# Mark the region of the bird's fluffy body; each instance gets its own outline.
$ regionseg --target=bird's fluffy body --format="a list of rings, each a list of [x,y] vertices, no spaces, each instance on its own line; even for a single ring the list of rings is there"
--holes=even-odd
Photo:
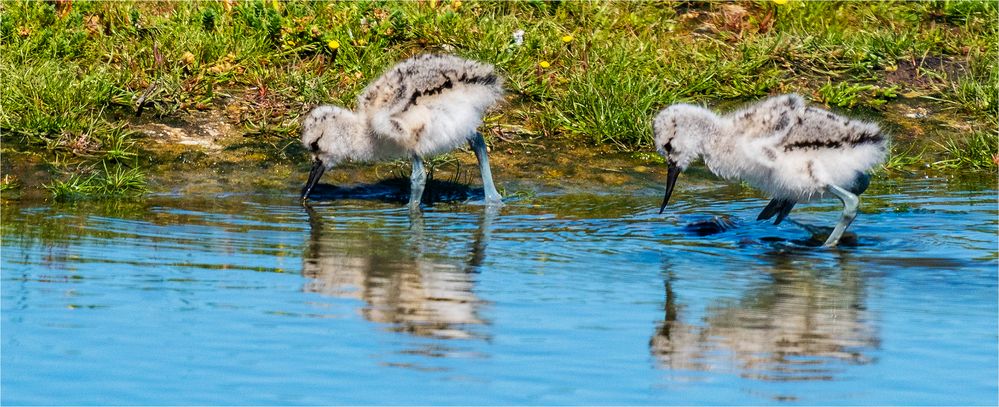
[[[876,124],[846,118],[821,109],[807,107],[801,96],[791,94],[774,97],[722,116],[698,106],[678,104],[664,110],[655,118],[654,127],[657,147],[663,155],[676,161],[680,168],[685,168],[699,156],[703,156],[705,163],[714,174],[729,180],[742,180],[778,199],[805,201],[823,196],[829,184],[851,189],[869,169],[883,161],[887,150],[887,139]]]
[[[319,106],[309,113],[303,123],[302,143],[329,168],[344,160],[371,161],[406,157],[414,155],[422,157],[452,150],[465,143],[481,123],[483,112],[502,96],[502,83],[493,66],[448,55],[423,54],[403,61],[391,68],[367,87],[358,98],[356,112],[334,106]]]

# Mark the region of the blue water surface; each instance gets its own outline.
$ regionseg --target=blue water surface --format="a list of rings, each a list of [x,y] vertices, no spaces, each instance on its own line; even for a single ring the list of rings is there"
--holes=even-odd
[[[155,196],[138,203],[4,204],[2,228],[2,351],[0,404],[255,404],[998,404],[997,341],[997,190],[937,180],[887,181],[864,196],[864,209],[840,249],[811,248],[806,230],[788,221],[778,226],[754,220],[765,201],[758,197],[732,198],[731,186],[682,191],[666,215],[658,215],[658,193],[554,193],[510,199],[503,208],[492,209],[473,203],[439,204],[414,217],[397,204],[358,200],[320,202],[306,210],[291,195]],[[839,210],[833,200],[798,207],[791,218],[803,224],[832,226]],[[726,226],[702,235],[690,226],[720,224]]]

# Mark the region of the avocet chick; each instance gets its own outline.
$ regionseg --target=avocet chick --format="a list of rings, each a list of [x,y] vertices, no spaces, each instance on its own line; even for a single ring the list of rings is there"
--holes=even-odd
[[[487,203],[501,203],[501,198],[493,183],[489,166],[485,141],[476,129],[481,124],[484,111],[502,96],[502,83],[493,66],[448,55],[423,54],[406,60],[394,66],[367,87],[358,98],[356,112],[341,107],[325,105],[314,108],[303,121],[302,143],[312,154],[313,164],[308,180],[302,191],[302,200],[306,199],[325,171],[346,160],[371,161],[410,157],[412,164],[410,208],[415,210],[419,208],[426,180],[423,158],[452,150],[467,141],[475,152],[479,165]]]
[[[887,138],[875,124],[846,118],[821,109],[807,107],[799,95],[789,94],[770,98],[730,114],[720,116],[702,107],[685,104],[672,105],[658,114],[653,125],[657,150],[667,159],[668,169],[666,189],[660,213],[665,209],[679,174],[701,156],[712,173],[727,180],[741,180],[771,195],[772,200],[760,214],[757,220],[769,219],[776,215],[775,225],[783,220],[797,202],[834,195],[844,204],[842,217],[825,242],[826,247],[835,246],[854,218],[859,204],[858,196],[869,186],[869,177],[866,172],[883,161],[887,150]]]

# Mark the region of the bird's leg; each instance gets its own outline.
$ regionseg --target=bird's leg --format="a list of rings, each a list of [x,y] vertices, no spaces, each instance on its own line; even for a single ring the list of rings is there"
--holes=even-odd
[[[491,204],[497,204],[501,203],[502,197],[497,191],[493,182],[488,159],[486,144],[481,133],[476,132],[474,136],[469,139],[469,144],[474,151],[478,161],[483,184],[484,192],[486,201]]]
[[[415,211],[419,210],[422,197],[427,177],[422,158],[414,154],[411,158],[412,165],[411,182],[411,195],[409,203],[410,210]]]
[[[859,204],[859,197],[856,195],[842,188],[835,185],[828,185],[827,190],[841,200],[844,206],[842,216],[839,222],[835,227],[823,245],[825,247],[832,247],[837,245],[841,237],[847,228],[855,218]]]

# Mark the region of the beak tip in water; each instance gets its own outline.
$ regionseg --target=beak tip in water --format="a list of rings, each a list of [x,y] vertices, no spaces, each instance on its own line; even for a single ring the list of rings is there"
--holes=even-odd
[[[305,186],[303,187],[300,200],[306,201],[311,193],[312,190],[319,180],[325,171],[325,167],[320,159],[316,159],[313,163],[309,176],[308,180]]]
[[[666,185],[665,194],[659,213],[662,214],[670,199],[677,179],[681,171],[676,163],[672,161],[669,161],[668,166],[667,182]]]

